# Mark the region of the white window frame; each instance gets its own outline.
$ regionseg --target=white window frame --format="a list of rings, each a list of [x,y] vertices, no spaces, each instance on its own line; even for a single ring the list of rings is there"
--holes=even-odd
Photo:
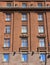
[[[27,26],[22,26],[21,32],[25,34],[26,32],[27,34]]]
[[[27,53],[23,53],[21,54],[21,60],[22,60],[22,62],[27,62],[28,61],[28,54]],[[25,57],[22,56],[25,55]],[[26,57],[26,58],[25,58]]]
[[[38,21],[43,21],[43,14],[38,14]]]
[[[40,7],[42,7],[42,3],[38,3],[38,7],[42,8]]]
[[[27,21],[27,14],[26,13],[22,13],[22,21]]]
[[[22,3],[22,8],[26,8],[27,6],[27,4],[26,3]]]
[[[39,41],[39,47],[45,47],[45,39],[44,38],[40,38]]]
[[[11,32],[11,28],[10,25],[6,25],[5,28],[4,33],[9,34]]]
[[[4,20],[9,21],[11,20],[11,14],[10,13],[6,13],[6,19]]]
[[[10,38],[8,38],[6,39],[5,37],[4,42],[4,47],[10,47]]]
[[[21,42],[22,40],[21,47],[28,47],[28,39],[26,38],[22,38]]]
[[[3,56],[3,60],[4,62],[8,62],[9,61],[9,54],[8,53],[4,53]],[[7,55],[8,57],[6,60],[5,55]]]
[[[40,53],[40,61],[45,62],[46,58],[46,57],[45,53]]]
[[[38,26],[38,32],[40,33],[44,33],[44,26]]]

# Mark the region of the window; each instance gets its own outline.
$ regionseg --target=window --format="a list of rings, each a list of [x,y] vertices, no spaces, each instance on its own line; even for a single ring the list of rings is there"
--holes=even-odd
[[[8,62],[9,60],[9,55],[10,54],[6,53],[2,56],[4,56],[3,59],[4,62]]]
[[[46,59],[46,55],[43,53],[41,53],[40,56],[40,61],[44,61],[44,63]]]
[[[22,38],[22,45],[20,46],[24,47],[28,47],[28,42],[27,38]]]
[[[10,13],[6,13],[6,21],[10,21],[11,19],[11,14]]]
[[[22,56],[22,61],[27,62],[28,60],[28,54],[27,53],[23,53]]]
[[[5,33],[10,33],[10,26],[8,25],[9,26],[5,26]]]
[[[43,14],[38,14],[38,21],[43,21]]]
[[[4,40],[4,47],[10,47],[10,38],[7,39],[6,37]]]
[[[27,33],[27,26],[22,26],[22,33]]]
[[[44,33],[44,26],[38,26],[38,32],[40,33]]]
[[[11,5],[11,3],[7,3],[7,7],[10,7]]]
[[[26,8],[27,6],[27,4],[26,3],[22,3],[22,8]]]
[[[40,38],[39,41],[39,46],[41,47],[45,47],[45,43],[44,38]]]
[[[42,3],[38,3],[38,7],[42,7]]]
[[[22,13],[22,21],[26,21],[27,19],[27,14],[26,13]]]

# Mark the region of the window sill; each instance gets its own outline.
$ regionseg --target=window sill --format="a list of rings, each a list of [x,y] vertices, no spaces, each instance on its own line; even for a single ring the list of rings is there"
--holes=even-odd
[[[2,47],[5,49],[9,49],[11,47]]]
[[[12,20],[7,21],[7,20],[4,21],[9,22]]]
[[[2,63],[9,63],[9,61],[2,61]]]
[[[20,33],[24,35],[25,34],[29,34],[27,32],[25,33]]]
[[[40,32],[37,34],[44,34],[44,32]]]
[[[38,20],[38,22],[43,22],[43,20]]]
[[[29,20],[22,20],[22,22],[27,22]]]

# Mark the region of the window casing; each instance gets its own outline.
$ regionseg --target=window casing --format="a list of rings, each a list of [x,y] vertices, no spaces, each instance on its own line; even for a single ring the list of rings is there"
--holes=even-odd
[[[27,14],[26,13],[22,13],[22,21],[27,21]]]
[[[40,56],[40,61],[45,62],[46,58],[46,55],[43,53],[41,53]]]
[[[27,6],[27,4],[26,3],[22,3],[22,8],[26,8]]]
[[[21,32],[25,34],[26,32],[27,34],[27,26],[22,26],[22,31]]]
[[[21,42],[22,41],[21,47],[28,47],[28,39],[26,38],[22,38]]]
[[[9,25],[8,25],[6,26],[5,27],[5,33],[10,33],[10,29],[11,30]]]
[[[41,47],[45,47],[45,39],[44,38],[40,38],[39,41],[39,46]]]
[[[5,19],[7,22],[11,20],[11,14],[10,13],[6,13],[6,19]]]
[[[4,53],[3,56],[3,60],[4,62],[8,62],[9,60],[9,54],[8,53]]]
[[[22,53],[21,57],[23,62],[27,62],[28,60],[28,54],[26,53]]]
[[[5,6],[10,7],[11,5],[11,3],[7,3],[7,5]]]
[[[38,33],[44,33],[44,26],[38,26]]]
[[[4,45],[5,49],[6,47],[10,47],[10,38],[7,39],[6,37],[4,40]]]
[[[43,21],[43,15],[44,14],[40,13],[38,15],[38,21]]]
[[[38,7],[42,7],[42,3],[38,3]]]

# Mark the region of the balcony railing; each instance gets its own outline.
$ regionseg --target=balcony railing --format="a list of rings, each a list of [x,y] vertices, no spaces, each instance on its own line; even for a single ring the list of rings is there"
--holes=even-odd
[[[39,52],[45,52],[46,51],[46,47],[38,47],[37,50]]]
[[[28,47],[21,47],[20,46],[19,51],[28,51]]]
[[[17,1],[33,1],[31,2],[36,1],[41,1],[39,2],[44,1],[50,1],[48,0],[14,0]],[[1,1],[15,1],[13,0],[0,0]]]
[[[22,9],[26,10],[25,9],[29,10],[30,8],[30,10],[39,9],[37,10],[42,9],[48,9],[46,10],[50,9],[50,6],[40,6],[42,7],[34,6],[28,6],[24,8],[21,6],[9,6],[11,7],[4,6],[0,6],[0,9],[10,9],[10,10],[14,9],[15,10]]]

